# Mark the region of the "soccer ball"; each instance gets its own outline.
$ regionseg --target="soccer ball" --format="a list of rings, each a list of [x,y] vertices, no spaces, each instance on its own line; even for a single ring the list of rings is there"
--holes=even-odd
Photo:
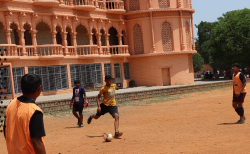
[[[110,142],[113,138],[112,134],[109,133],[105,133],[103,137],[105,142]]]

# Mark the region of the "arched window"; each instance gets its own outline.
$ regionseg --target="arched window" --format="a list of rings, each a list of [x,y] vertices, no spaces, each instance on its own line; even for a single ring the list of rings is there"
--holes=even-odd
[[[43,22],[39,22],[36,26],[37,33],[36,37],[37,41],[37,45],[50,44],[52,44],[52,38],[50,32],[50,27],[46,24]]]
[[[86,27],[80,24],[80,25],[77,26],[76,29],[77,34],[76,35],[77,45],[89,45],[89,41],[88,32]]]
[[[96,30],[94,29],[92,29],[92,34],[93,32],[92,36],[92,40],[94,45],[98,44],[97,43]]]
[[[110,34],[109,38],[109,42],[110,46],[115,45],[120,45],[118,43],[118,39],[117,34],[118,34],[116,29],[113,27],[111,27],[108,32]]]
[[[106,45],[105,40],[105,32],[102,28],[100,31],[101,35],[101,46],[105,46]]]
[[[158,0],[159,8],[168,8],[169,6],[169,0]]]
[[[129,3],[129,10],[132,11],[140,10],[140,5],[139,0],[130,0]]]
[[[137,24],[133,26],[133,36],[134,50],[134,54],[143,54],[144,52],[143,37],[140,25],[138,24]]]
[[[16,24],[12,23],[10,26],[10,27],[12,30],[11,35],[11,39],[13,44],[19,45],[19,41],[18,28]]]
[[[71,31],[70,27],[68,27],[66,28],[67,36],[67,46],[72,46],[72,40],[71,35]]]
[[[58,25],[56,28],[56,32],[57,30],[56,38],[57,44],[61,44],[62,46],[62,38],[61,33],[61,29]]]
[[[162,42],[163,50],[164,52],[168,52],[173,51],[173,44],[172,35],[172,31],[169,23],[167,22],[163,22],[162,27]]]
[[[190,36],[190,28],[188,23],[187,22],[185,27],[186,33],[186,40],[187,50],[190,50],[190,43],[191,45],[190,41],[191,43]]]
[[[24,34],[25,45],[32,45],[32,39],[30,31],[31,28],[30,25],[26,24],[24,26],[25,31]]]

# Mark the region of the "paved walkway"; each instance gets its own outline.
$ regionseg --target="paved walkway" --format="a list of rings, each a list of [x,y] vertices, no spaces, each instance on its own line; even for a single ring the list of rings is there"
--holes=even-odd
[[[165,86],[144,86],[131,88],[121,89],[115,92],[118,93],[136,92],[140,91],[153,90],[160,89],[173,88],[183,86],[188,86],[198,84],[205,84],[210,83],[225,82],[230,80],[222,80],[220,81],[195,81],[195,83],[194,84],[184,85]],[[38,97],[37,102],[49,101],[58,100],[70,99],[72,97],[72,93],[67,93],[69,94],[60,94],[56,95],[42,96]],[[92,92],[87,92],[87,97],[97,96],[99,91],[90,91]],[[11,101],[9,100],[3,100],[3,104],[0,105],[6,105]]]

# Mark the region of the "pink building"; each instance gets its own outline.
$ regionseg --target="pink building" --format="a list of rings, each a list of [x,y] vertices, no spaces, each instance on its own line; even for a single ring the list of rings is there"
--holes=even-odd
[[[2,71],[1,77],[7,79],[8,82],[4,82],[2,86],[6,87],[8,92],[15,91],[15,94],[21,93],[19,80],[23,74],[30,73],[35,73],[41,76],[43,83],[43,95],[50,94],[66,93],[72,91],[73,81],[78,79],[87,86],[91,85],[95,86],[104,82],[104,76],[108,74],[112,75],[115,83],[124,88],[128,87],[131,80],[135,81],[136,86],[158,86],[169,85],[190,84],[194,82],[193,68],[192,63],[192,54],[196,54],[194,43],[193,18],[192,0],[90,0],[7,0],[1,1],[0,18],[0,50],[2,60],[6,57],[3,66],[9,66],[6,71]]]

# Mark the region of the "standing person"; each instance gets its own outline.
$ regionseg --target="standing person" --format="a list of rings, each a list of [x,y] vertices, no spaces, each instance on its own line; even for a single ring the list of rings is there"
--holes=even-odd
[[[109,112],[115,120],[114,124],[115,132],[114,138],[118,138],[124,134],[118,131],[119,123],[119,116],[118,109],[116,105],[115,94],[115,90],[119,90],[119,89],[116,85],[111,83],[111,77],[112,76],[108,75],[106,76],[105,77],[105,81],[106,85],[103,87],[101,89],[97,97],[97,113],[93,115],[90,116],[87,122],[90,124],[93,118],[96,119],[97,119],[102,115],[107,114],[105,113]],[[98,102],[100,102],[100,98],[103,94],[104,96],[104,98],[101,104]]]
[[[21,79],[21,88],[23,95],[11,101],[7,108],[6,113],[6,117],[4,125],[4,133],[6,141],[8,153],[11,154],[46,154],[44,139],[45,133],[44,125],[43,120],[43,111],[35,104],[36,98],[40,95],[41,91],[41,84],[42,82],[40,77],[36,75],[32,74],[25,74]]]
[[[79,80],[75,80],[74,83],[75,87],[73,89],[73,94],[72,98],[71,103],[73,103],[73,107],[72,111],[74,116],[78,119],[77,125],[80,127],[83,127],[83,117],[82,110],[83,112],[84,103],[88,101],[87,100],[86,94],[84,88],[80,86],[80,82]],[[79,112],[79,115],[76,113]],[[87,107],[87,106],[88,105],[84,106]],[[84,99],[83,97],[84,94]]]
[[[226,78],[226,70],[223,71],[224,78]]]
[[[237,63],[236,63],[232,65],[232,69],[234,73],[233,76],[233,103],[233,107],[237,113],[240,117],[240,119],[237,123],[236,121],[237,124],[241,124],[245,122],[244,110],[243,105],[246,94],[246,80],[244,75],[242,74],[244,73],[239,72],[240,65]]]
[[[207,74],[210,74],[210,72],[207,68]]]

